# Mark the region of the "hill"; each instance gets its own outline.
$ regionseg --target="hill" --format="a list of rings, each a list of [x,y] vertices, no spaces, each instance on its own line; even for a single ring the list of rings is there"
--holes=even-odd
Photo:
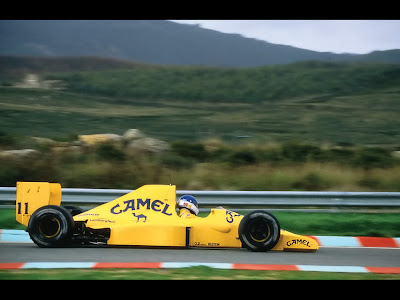
[[[318,95],[342,96],[373,92],[379,89],[394,87],[400,85],[400,65],[353,63],[334,63],[309,61],[283,65],[241,69],[233,68],[161,66],[140,66],[128,69],[106,70],[96,72],[60,73],[46,76],[49,79],[66,81],[69,91],[87,94],[129,99],[145,99],[182,100],[187,102],[208,101],[206,102],[244,103],[277,102],[286,99],[303,96]]]
[[[65,85],[65,90],[24,89],[7,86],[0,87],[0,131],[6,133],[55,137],[71,134],[114,133],[121,134],[130,128],[137,128],[151,136],[170,141],[179,139],[198,140],[217,137],[230,142],[245,140],[257,142],[278,142],[294,140],[321,143],[356,144],[398,144],[400,123],[398,116],[400,109],[400,65],[355,63],[301,62],[288,65],[267,66],[254,68],[225,68],[185,66],[162,66],[138,64],[124,65],[122,69],[111,67],[112,63],[103,61],[104,70],[78,72],[78,64],[72,63],[74,71],[55,73],[57,62],[53,61],[50,72],[41,71],[41,78],[48,80],[61,80]]]
[[[116,69],[125,69],[137,67],[145,68],[151,65],[137,62],[100,57],[40,57],[32,56],[26,57],[22,56],[0,56],[0,85],[11,85],[13,82],[22,80],[26,75],[34,73],[39,75],[53,72],[54,73],[93,71],[98,71]]]
[[[319,52],[283,45],[275,44],[234,34],[229,34],[207,29],[194,25],[179,24],[174,22],[158,20],[34,20],[0,20],[0,55],[39,56],[97,56],[142,62],[154,64],[175,65],[196,65],[242,67],[250,67],[268,65],[285,64],[307,60],[336,61],[352,61],[400,63],[400,50],[378,51],[363,55],[349,54],[337,54],[326,52]]]

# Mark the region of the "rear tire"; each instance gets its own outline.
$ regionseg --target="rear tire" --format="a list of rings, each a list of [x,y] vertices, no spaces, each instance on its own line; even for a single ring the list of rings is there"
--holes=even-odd
[[[28,224],[28,230],[31,240],[40,247],[56,247],[65,246],[70,239],[74,225],[74,221],[70,212],[64,207],[53,205],[46,205],[36,210],[31,217]]]
[[[238,228],[239,236],[243,246],[252,251],[257,252],[267,251],[272,249],[278,242],[280,238],[280,225],[278,221],[275,216],[268,212],[264,210],[256,210],[244,216],[240,223]]]

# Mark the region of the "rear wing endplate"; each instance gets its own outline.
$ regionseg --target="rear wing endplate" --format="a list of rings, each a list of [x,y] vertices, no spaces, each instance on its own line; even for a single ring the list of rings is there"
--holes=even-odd
[[[39,208],[46,205],[61,205],[61,186],[59,183],[37,182],[17,182],[16,197],[16,220],[23,225],[28,226],[29,219],[34,212]]]

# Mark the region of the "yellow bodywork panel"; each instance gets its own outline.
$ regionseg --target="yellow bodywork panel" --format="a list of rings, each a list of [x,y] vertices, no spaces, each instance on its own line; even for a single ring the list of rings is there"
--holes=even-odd
[[[211,213],[207,217],[203,218],[198,217],[187,219],[191,227],[189,245],[196,247],[231,247],[240,248],[241,244],[238,233],[238,228],[240,221],[243,217],[242,215],[223,209],[211,209]]]
[[[27,226],[30,218],[34,211],[43,206],[48,205],[60,205],[61,201],[61,186],[59,183],[37,182],[17,182],[16,203],[16,220],[23,225]]]
[[[241,248],[242,244],[239,238],[238,229],[240,222],[244,216],[235,212],[220,207],[211,210],[210,214],[205,217],[197,217],[183,218],[179,217],[176,211],[176,185],[145,185],[114,200],[77,215],[73,217],[75,222],[84,222],[87,228],[96,229],[110,228],[110,236],[107,241],[107,245],[121,245],[191,247],[222,247]],[[54,183],[45,183],[17,182],[17,221],[27,226],[31,214],[41,206],[51,204],[60,205],[61,197],[61,185]],[[272,250],[285,251],[314,251],[318,249],[318,244],[313,238],[294,234],[281,229],[279,241]]]
[[[270,250],[285,251],[308,252],[316,251],[319,247],[318,242],[312,237],[295,234],[285,230],[281,229],[280,238],[277,244]]]
[[[86,226],[94,229],[107,228],[111,228],[111,233],[110,238],[107,243],[114,245],[135,245],[158,246],[185,246],[186,240],[186,227],[180,223],[180,219],[177,215],[175,210],[176,202],[176,187],[173,185],[146,185],[136,190],[110,202],[78,215],[74,217],[74,221],[86,221]]]
[[[233,222],[232,212],[227,213],[226,209],[212,209],[208,217],[180,218],[176,212],[176,187],[172,185],[146,185],[136,190],[110,202],[88,211],[74,217],[74,221],[86,221],[86,226],[95,229],[110,227],[112,232],[107,243],[114,245],[172,246],[181,247],[187,246],[214,247],[241,247],[241,243],[238,237],[238,226],[242,215],[236,214],[237,222]]]
[[[91,228],[98,229],[107,227],[111,228],[111,235],[107,243],[111,245],[130,245],[190,247],[229,247],[238,248],[242,247],[237,230],[243,215],[221,208],[212,209],[209,215],[205,217],[180,218],[176,212],[176,187],[172,185],[146,185],[136,190],[110,202],[74,217],[75,221],[87,221],[86,226]],[[318,243],[310,237],[297,235],[281,229],[281,237],[278,243],[272,250],[284,251],[314,251],[318,249]]]

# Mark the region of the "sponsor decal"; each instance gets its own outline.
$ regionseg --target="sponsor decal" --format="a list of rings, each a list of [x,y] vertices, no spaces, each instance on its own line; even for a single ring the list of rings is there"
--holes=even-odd
[[[97,218],[99,219],[91,219],[88,221],[98,222],[113,223],[115,223],[115,221],[102,218]]]
[[[304,246],[310,247],[309,245],[309,241],[302,239],[294,239],[290,240],[286,243],[288,247],[289,246],[299,244],[306,245]]]
[[[165,215],[170,216],[172,215],[172,213],[168,213],[169,204],[167,204],[160,200],[156,200],[146,199],[145,200],[138,198],[140,199],[135,199],[127,200],[123,202],[124,205],[117,204],[110,209],[111,214],[118,214],[123,213],[129,211],[133,211],[138,210],[142,208],[144,208],[147,210],[152,210],[158,212],[160,212]]]
[[[134,213],[132,213],[134,217],[138,218],[137,219],[136,223],[139,222],[140,219],[143,219],[143,222],[146,222],[147,220],[147,216],[143,215],[144,214],[137,215]]]
[[[234,217],[236,217],[241,216],[241,215],[237,213],[232,211],[226,210],[226,220],[228,223],[232,223],[234,221]]]

